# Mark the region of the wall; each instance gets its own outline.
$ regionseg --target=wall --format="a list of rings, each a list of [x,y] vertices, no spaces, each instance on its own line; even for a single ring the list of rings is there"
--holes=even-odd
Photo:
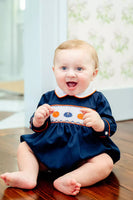
[[[133,4],[132,0],[116,0],[118,1],[113,0],[109,1],[101,0],[102,1],[95,0],[91,1],[85,0],[68,0],[68,39],[76,38],[78,39],[82,39],[87,41],[95,47],[98,53],[100,62],[100,69],[98,77],[96,81],[98,87],[103,89],[112,88],[120,88],[133,87],[133,36],[132,38],[133,32]]]
[[[118,120],[133,119],[133,55],[133,5],[132,0],[113,0],[109,1],[105,0],[95,0],[91,1],[85,0],[68,0],[68,39],[81,39],[85,40],[95,47],[97,51],[99,57],[100,65],[99,69],[99,73],[95,81],[96,88],[102,90],[107,97],[112,107],[113,112],[116,119]]]

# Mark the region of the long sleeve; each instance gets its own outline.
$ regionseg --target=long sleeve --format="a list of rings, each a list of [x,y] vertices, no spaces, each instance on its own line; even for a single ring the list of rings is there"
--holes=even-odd
[[[113,118],[111,108],[109,104],[109,103],[105,97],[101,92],[97,100],[97,111],[103,120],[105,125],[104,131],[102,132],[96,133],[99,134],[100,137],[106,137],[110,136],[109,137],[113,135],[116,131],[117,127],[114,117]]]

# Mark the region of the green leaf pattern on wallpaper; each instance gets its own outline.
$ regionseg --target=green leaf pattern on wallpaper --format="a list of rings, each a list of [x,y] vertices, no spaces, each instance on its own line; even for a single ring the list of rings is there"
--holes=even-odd
[[[86,6],[87,5],[86,1],[82,0],[83,1],[78,0],[76,1],[72,1],[71,5],[68,10],[68,17],[71,18],[75,18],[73,19],[77,22],[84,22],[84,21],[89,19],[89,15],[87,11]]]
[[[108,88],[112,88],[133,87],[133,25],[133,0],[98,0],[92,0],[94,1],[86,0],[68,0],[68,39],[82,39],[88,42],[95,47],[98,53],[100,64],[98,77],[97,77],[95,82],[97,86],[101,89]]]
[[[128,50],[128,42],[129,42],[128,38],[123,36],[122,34],[118,33],[114,33],[114,38],[111,43],[112,50],[113,48],[115,52],[120,52],[121,53],[125,51],[123,50]]]
[[[104,23],[108,23],[108,24],[115,20],[115,14],[113,12],[113,4],[111,2],[107,2],[109,3],[106,3],[100,6],[96,9],[97,15],[97,19],[100,20]]]
[[[133,5],[127,7],[125,7],[122,11],[122,19],[121,17],[122,21],[123,21],[127,24],[133,24]],[[133,2],[131,3],[133,4]]]

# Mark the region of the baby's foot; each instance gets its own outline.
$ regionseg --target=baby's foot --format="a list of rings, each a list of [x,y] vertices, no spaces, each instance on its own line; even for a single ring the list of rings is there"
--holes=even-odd
[[[23,172],[19,171],[18,172],[6,173],[2,174],[0,177],[4,180],[6,185],[13,187],[15,187],[25,189],[33,189],[36,185],[36,181],[32,180],[30,176],[31,175],[27,175]]]
[[[68,195],[76,195],[78,194],[80,190],[81,184],[76,182],[76,180],[71,178],[67,178],[64,176],[63,176],[59,178],[54,181],[54,187],[61,192]]]

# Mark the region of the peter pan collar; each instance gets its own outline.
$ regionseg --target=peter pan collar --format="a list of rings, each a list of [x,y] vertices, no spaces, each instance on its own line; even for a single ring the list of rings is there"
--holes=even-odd
[[[89,96],[93,94],[96,90],[93,86],[92,82],[87,89],[82,93],[75,95],[75,97],[80,98],[84,98]],[[56,95],[60,98],[67,96],[67,94],[62,90],[58,87],[56,87],[55,92]]]

